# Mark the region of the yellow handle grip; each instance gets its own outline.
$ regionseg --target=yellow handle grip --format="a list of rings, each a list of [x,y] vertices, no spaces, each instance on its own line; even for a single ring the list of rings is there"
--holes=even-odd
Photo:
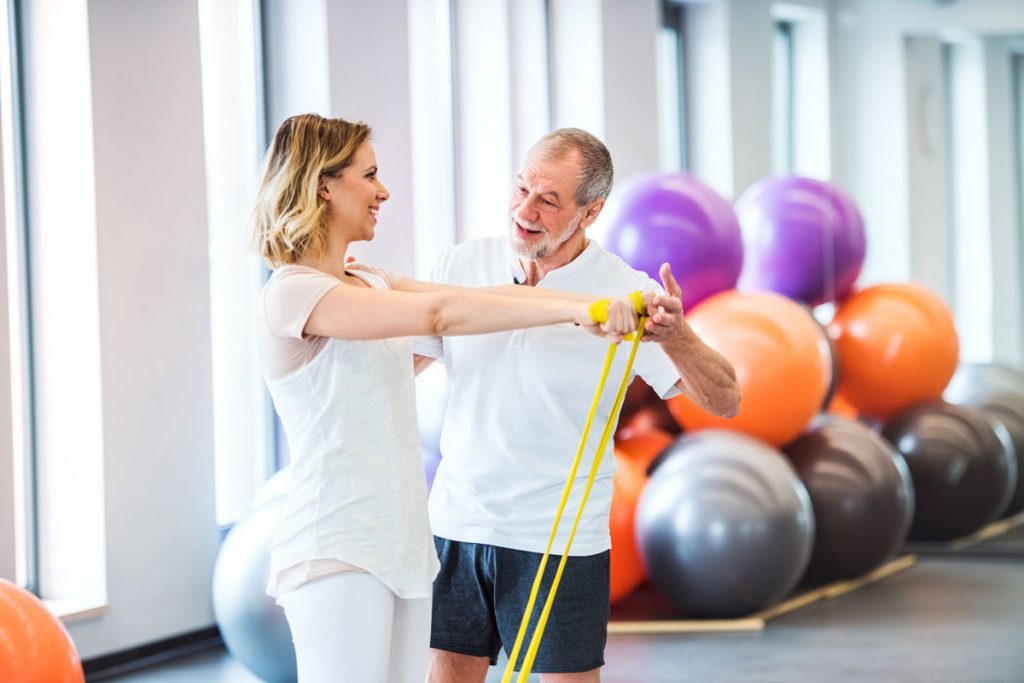
[[[599,324],[607,322],[608,310],[611,299],[600,299],[590,304],[588,312],[592,321]],[[646,305],[641,291],[637,290],[629,294],[628,298],[634,306],[635,311],[638,315],[642,315],[646,313]]]

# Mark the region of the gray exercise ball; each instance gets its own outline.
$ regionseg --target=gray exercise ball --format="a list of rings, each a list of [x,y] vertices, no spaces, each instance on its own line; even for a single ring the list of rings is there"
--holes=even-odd
[[[1007,390],[1024,394],[1024,371],[1005,364],[997,363],[964,363],[959,366],[944,392],[943,398],[950,403],[964,403],[970,396],[975,395],[982,391],[997,389]]]
[[[213,603],[215,618],[226,646],[233,656],[254,674],[268,683],[290,683],[296,681],[296,661],[290,630],[282,608],[265,592],[269,574],[269,560],[268,547],[281,510],[283,497],[276,497],[253,510],[246,518],[234,525],[223,542],[215,564],[213,579]]]
[[[822,416],[815,420],[804,434],[784,449],[808,491],[813,506],[816,532],[813,550],[805,578],[810,583],[821,583],[858,577],[874,569],[902,548],[913,517],[914,495],[909,470],[903,458],[891,444],[863,424],[837,416]]]
[[[1004,515],[1012,515],[1024,510],[1024,393],[993,386],[971,386],[951,394],[957,398],[953,402],[973,408],[1005,428],[1016,463],[1017,476],[1016,483]]]
[[[923,541],[948,541],[971,534],[998,518],[1008,503],[1016,482],[1016,460],[1001,435],[1006,430],[969,407],[937,401],[918,403],[894,416],[884,426],[883,434],[905,458],[911,472],[915,494],[915,512],[909,539]]]
[[[789,462],[778,450],[749,436],[729,431],[709,430],[681,437],[654,461],[650,478],[638,501],[636,526],[638,545],[650,580],[690,617],[737,618],[770,607],[789,593],[802,577],[810,557],[815,528],[810,498]]]

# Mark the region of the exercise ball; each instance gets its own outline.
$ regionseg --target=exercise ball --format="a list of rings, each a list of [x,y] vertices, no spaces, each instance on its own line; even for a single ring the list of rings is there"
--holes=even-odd
[[[290,631],[283,609],[265,592],[268,583],[270,558],[268,548],[282,508],[283,497],[276,497],[255,509],[243,520],[235,524],[223,542],[216,560],[213,577],[213,605],[215,618],[226,646],[232,655],[254,674],[268,683],[290,683],[296,680],[296,659]]]
[[[857,409],[839,394],[834,394],[825,409],[825,413],[855,420],[859,415]]]
[[[428,491],[432,486],[437,470],[441,460],[441,456],[439,450],[426,445],[421,445],[421,457],[426,479]]]
[[[444,366],[435,362],[420,373],[415,379],[415,392],[418,434],[421,444],[433,450],[439,450],[443,424],[449,398],[450,391]]]
[[[1001,389],[1024,394],[1024,371],[1005,364],[995,363],[964,363],[959,366],[947,387],[944,396],[947,401],[954,403],[961,403],[965,398],[977,393],[995,389]]]
[[[1017,477],[1011,498],[1003,515],[1010,515],[1024,511],[1024,394],[1000,388],[996,384],[979,387],[975,387],[970,391],[952,392],[953,396],[958,396],[959,400],[951,401],[975,409],[1002,427],[1005,431],[1008,442],[1007,447],[1011,450],[1016,465]],[[951,394],[947,389],[947,397]]]
[[[857,577],[875,569],[903,546],[913,515],[914,497],[910,473],[902,456],[884,439],[863,425],[841,417],[823,416],[816,419],[805,433],[785,449],[811,499],[815,521],[815,542],[805,577],[811,582],[820,583]]]
[[[939,399],[957,367],[958,341],[951,312],[938,296],[921,286],[910,284],[884,284],[867,288],[852,295],[840,306],[828,328],[839,355],[841,370],[838,392],[861,413],[883,418],[919,402]]]
[[[736,203],[736,212],[743,231],[745,256],[740,288],[771,291],[815,306],[845,296],[852,288],[862,268],[866,251],[865,231],[861,214],[849,196],[836,185],[804,177],[789,176],[762,180],[745,192]]]
[[[828,385],[819,325],[801,305],[783,296],[767,292],[752,293],[733,290],[716,295],[699,305],[688,317],[690,325],[703,341],[723,355],[734,367],[742,397],[738,415],[731,419],[711,415],[700,408],[683,394],[668,400],[669,409],[686,431],[715,427],[739,431],[776,445],[782,445],[797,437],[821,408]]]
[[[923,541],[947,541],[971,534],[998,517],[1009,501],[1015,482],[1015,463],[991,423],[975,410],[938,401],[918,404],[896,415],[884,425],[882,433],[904,457],[911,473],[915,495],[915,510],[909,539]]]
[[[667,432],[654,428],[647,429],[628,429],[620,431],[617,435],[615,441],[616,456],[621,461],[628,461],[640,467],[642,471],[646,472],[656,457],[674,441],[674,436]]]
[[[635,522],[637,501],[646,481],[645,471],[641,464],[628,459],[616,450],[618,465],[613,481],[614,488],[609,519],[611,541],[610,564],[610,601],[614,603],[631,594],[645,579],[643,565],[636,542]]]
[[[815,318],[813,309],[807,308],[808,314],[815,323],[818,333],[818,348],[823,360],[824,374],[824,396],[820,408],[820,412],[826,412],[831,404],[836,394],[840,373],[840,362],[837,349],[834,342],[829,335],[827,328]]]
[[[619,256],[635,269],[643,271],[660,283],[660,266],[667,261],[681,287],[683,307],[688,309],[715,293],[734,287],[740,274],[743,258],[743,244],[738,221],[730,203],[693,175],[673,173],[645,173],[631,177],[615,186],[592,234],[606,249]]]
[[[737,618],[770,607],[789,593],[803,575],[811,553],[814,529],[811,501],[791,465],[777,449],[745,435],[715,429],[682,437],[655,461],[651,475],[638,501],[636,525],[638,540],[647,576],[690,617]]]
[[[285,466],[272,475],[263,485],[257,493],[250,505],[251,510],[260,507],[269,501],[277,498],[287,496],[291,485],[291,479],[290,466]]]
[[[73,641],[63,625],[35,595],[11,582],[0,578],[0,681],[14,683],[83,683],[84,677],[81,662]]]

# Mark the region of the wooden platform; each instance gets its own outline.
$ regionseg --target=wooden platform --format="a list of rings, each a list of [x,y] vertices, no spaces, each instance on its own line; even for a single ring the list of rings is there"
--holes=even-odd
[[[911,567],[917,560],[916,555],[908,555],[896,559],[857,579],[836,582],[800,593],[771,608],[745,617],[733,619],[683,619],[666,617],[674,608],[668,604],[668,598],[653,589],[646,589],[649,593],[639,595],[630,609],[622,610],[624,616],[643,611],[645,603],[660,602],[658,609],[653,611],[651,619],[629,618],[616,619],[615,609],[609,624],[609,633],[623,634],[678,633],[749,631],[763,630],[769,620],[820,600],[837,597]]]
[[[693,633],[750,632],[764,630],[769,620],[822,600],[833,599],[912,567],[921,556],[930,555],[1008,556],[1024,558],[1024,512],[1011,517],[997,521],[966,537],[949,542],[908,544],[906,554],[857,579],[836,582],[797,594],[772,608],[742,618],[730,619],[680,619],[679,612],[665,595],[650,587],[644,586],[620,604],[613,607],[608,633],[621,634]]]
[[[1013,516],[991,523],[974,534],[948,542],[912,542],[907,544],[907,550],[924,556],[985,556],[1024,559],[1024,511]]]

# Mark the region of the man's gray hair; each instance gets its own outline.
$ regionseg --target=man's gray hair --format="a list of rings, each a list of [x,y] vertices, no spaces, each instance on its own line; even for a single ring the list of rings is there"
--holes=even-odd
[[[583,207],[596,200],[607,198],[613,186],[613,166],[610,153],[602,141],[587,131],[577,128],[560,128],[549,133],[540,139],[535,147],[544,149],[544,153],[553,158],[564,158],[574,150],[578,150],[580,161],[580,171],[576,182],[575,199],[578,206]]]

